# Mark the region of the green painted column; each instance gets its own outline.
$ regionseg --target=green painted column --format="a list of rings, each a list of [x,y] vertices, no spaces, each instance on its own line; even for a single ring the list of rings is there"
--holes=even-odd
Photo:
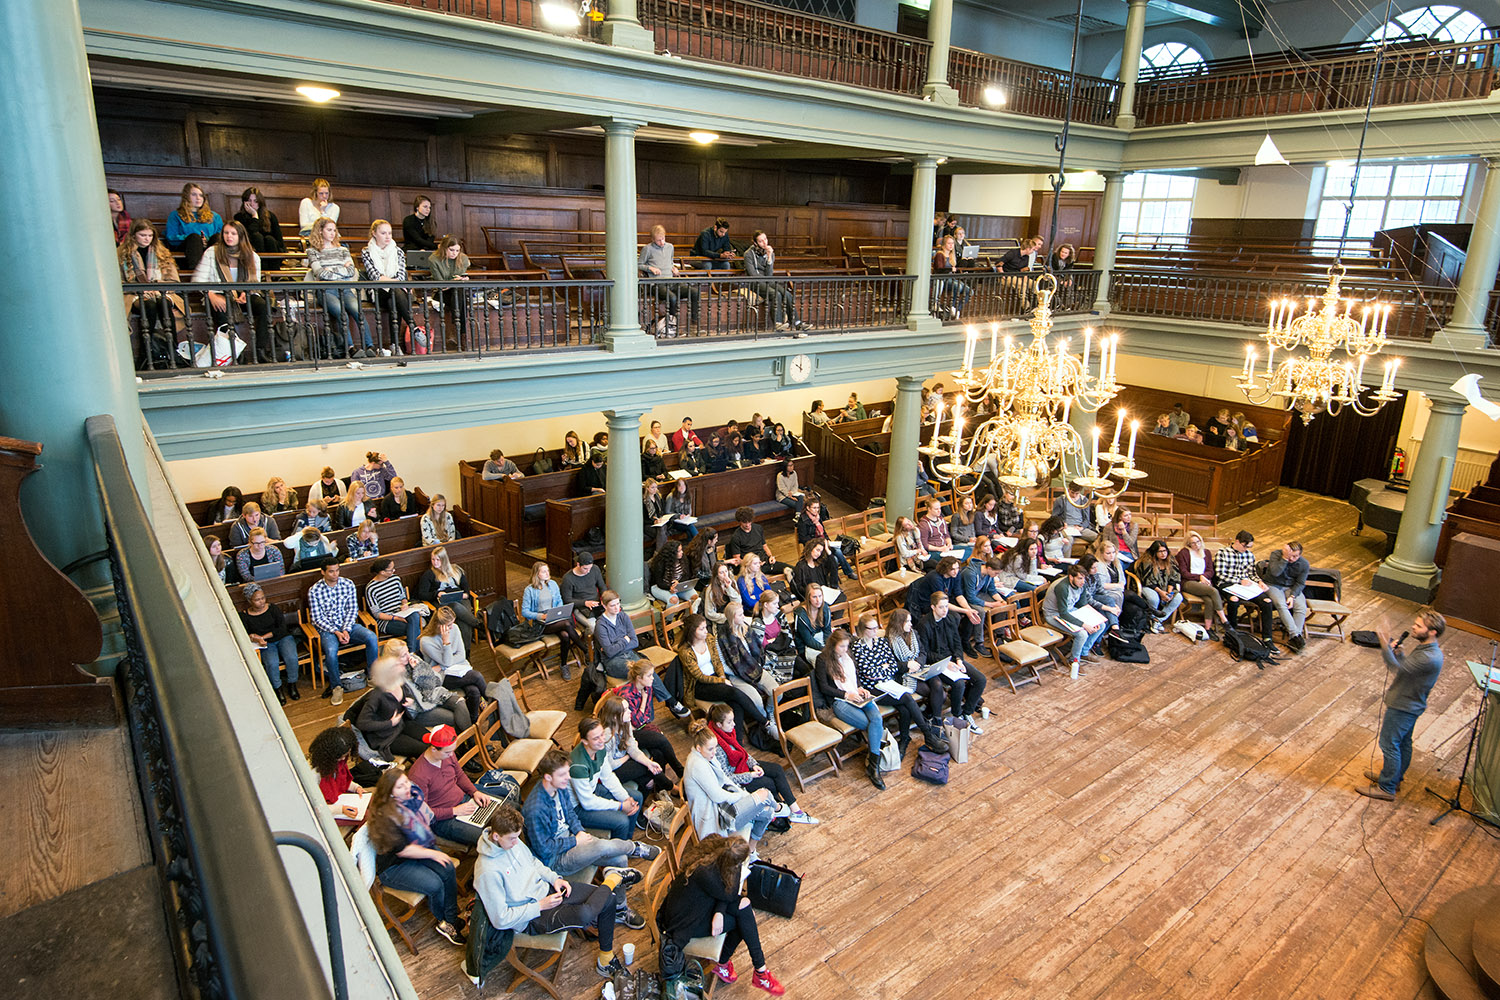
[[[0,239],[10,248],[48,246],[46,272],[18,265],[0,271],[0,435],[42,443],[41,469],[23,482],[21,500],[28,525],[42,551],[59,567],[105,547],[98,494],[83,425],[87,416],[108,413],[115,417],[138,490],[144,492],[145,447],[106,196],[106,186],[79,13],[75,0],[6,0],[0,7],[0,92],[9,96],[0,105],[0,190],[5,190],[7,206],[0,210]],[[97,565],[89,585],[108,581]]]
[[[1094,309],[1103,312],[1108,311],[1109,305],[1108,296],[1109,272],[1113,269],[1119,237],[1119,228],[1122,205],[1123,181],[1129,172],[1103,172],[1105,187],[1100,213],[1092,268],[1101,273]]]
[[[606,135],[605,156],[606,273],[613,283],[609,294],[610,320],[605,335],[606,346],[613,352],[634,353],[655,349],[655,340],[640,327],[638,299],[639,291],[636,200],[637,189],[634,135],[643,123],[613,119],[602,123]]]
[[[606,44],[648,52],[655,52],[654,34],[639,22],[636,0],[610,0],[606,17],[603,26],[603,37]]]
[[[1487,159],[1480,202],[1467,251],[1450,320],[1434,339],[1434,343],[1461,349],[1483,350],[1488,346],[1489,336],[1485,325],[1491,291],[1495,288],[1497,270],[1500,266],[1500,213],[1500,159]]]
[[[1133,128],[1136,122],[1134,111],[1135,96],[1144,42],[1145,24],[1148,0],[1130,0],[1124,36],[1119,79],[1121,83],[1120,98],[1120,109],[1116,121],[1116,127],[1124,129]]]
[[[938,105],[959,106],[959,94],[948,82],[952,24],[952,0],[931,0],[928,15],[928,39],[930,44],[927,74],[923,90],[924,96]]]
[[[1434,559],[1447,505],[1466,401],[1456,396],[1445,393],[1438,396],[1428,396],[1430,412],[1411,478],[1394,550],[1377,571],[1372,582],[1372,589],[1424,603],[1430,601],[1442,575]]]
[[[932,220],[935,210],[937,157],[925,156],[915,159],[909,213],[906,273],[915,276],[911,307],[907,321],[908,329],[922,330],[938,327],[937,321],[932,318],[929,307],[932,259]]]
[[[897,388],[891,426],[891,439],[886,490],[886,513],[888,523],[893,529],[897,516],[915,517],[914,503],[919,455],[917,451],[921,429],[922,389],[926,376],[914,375],[897,376]]]
[[[624,606],[631,610],[644,606],[647,601],[644,576],[643,538],[642,471],[639,445],[640,422],[645,410],[604,410],[610,441],[606,471],[605,569],[608,586],[620,594]]]

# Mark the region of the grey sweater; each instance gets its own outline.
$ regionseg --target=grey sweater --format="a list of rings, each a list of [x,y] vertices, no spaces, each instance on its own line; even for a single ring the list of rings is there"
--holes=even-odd
[[[1391,709],[1419,714],[1425,710],[1428,695],[1435,684],[1443,665],[1443,652],[1435,640],[1420,644],[1410,652],[1404,653],[1384,647],[1382,653],[1388,671],[1394,674],[1384,697],[1384,704]]]

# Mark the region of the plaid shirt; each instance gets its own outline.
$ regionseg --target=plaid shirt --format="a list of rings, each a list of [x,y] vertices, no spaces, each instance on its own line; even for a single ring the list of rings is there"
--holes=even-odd
[[[1255,577],[1254,569],[1255,561],[1252,551],[1238,552],[1231,545],[1220,548],[1214,555],[1214,569],[1220,588],[1234,585],[1245,579]]]
[[[309,589],[307,599],[310,619],[315,627],[322,631],[335,632],[347,630],[356,621],[358,608],[357,588],[351,580],[341,577],[336,585],[330,587],[325,580],[320,580]]]
[[[642,690],[635,684],[625,683],[609,691],[606,696],[613,695],[623,699],[631,711],[631,722],[634,729],[660,732],[654,723],[654,692],[652,688]]]

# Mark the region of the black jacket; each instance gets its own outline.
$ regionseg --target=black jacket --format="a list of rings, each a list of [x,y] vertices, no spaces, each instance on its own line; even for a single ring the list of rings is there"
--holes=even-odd
[[[436,249],[437,243],[423,226],[422,220],[417,219],[416,215],[412,212],[403,221],[403,232],[402,245],[404,250],[424,250],[431,251]]]
[[[956,663],[963,660],[963,649],[959,631],[958,614],[951,609],[942,621],[935,620],[930,611],[916,620],[916,628],[928,665],[937,662],[947,657],[952,657]]]
[[[259,220],[242,210],[234,215],[234,221],[240,222],[245,228],[252,247],[257,254],[283,254],[287,252],[285,240],[281,232],[279,221],[273,212],[265,209],[264,216],[269,225],[269,230],[261,230]],[[263,263],[264,267],[272,269],[280,267],[280,261],[268,261]]]
[[[606,488],[606,468],[602,465],[596,466],[589,462],[583,466],[577,477],[577,492],[579,496],[584,497],[591,495],[593,489],[597,488],[602,490]]]

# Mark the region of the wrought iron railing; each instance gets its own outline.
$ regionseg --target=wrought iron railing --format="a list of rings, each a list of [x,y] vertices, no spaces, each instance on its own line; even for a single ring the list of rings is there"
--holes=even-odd
[[[1035,275],[998,273],[985,271],[933,276],[930,292],[930,310],[934,316],[963,323],[1005,320],[1029,315],[1037,303],[1034,289]],[[1057,276],[1058,287],[1051,301],[1052,313],[1060,315],[1093,311],[1102,272],[1076,269]]]
[[[1288,298],[1304,300],[1323,295],[1328,280],[1313,278],[1265,278],[1185,272],[1116,269],[1112,272],[1109,293],[1110,308],[1121,313],[1158,316],[1258,326],[1268,321],[1268,305],[1273,299]],[[1394,281],[1378,282],[1345,281],[1341,285],[1343,296],[1359,302],[1377,300],[1392,307],[1386,334],[1392,339],[1426,340],[1444,326],[1451,316],[1456,289]]]
[[[1137,88],[1135,114],[1140,127],[1364,107],[1369,102],[1377,50],[1363,46],[1339,46],[1305,52],[1273,53],[1255,58],[1216,61],[1191,69],[1143,71]],[[1386,48],[1374,101],[1381,106],[1486,98],[1495,86],[1495,64],[1500,45],[1493,37],[1470,42],[1403,43]]]
[[[742,274],[713,277],[691,275],[679,278],[648,278],[640,280],[640,322],[645,330],[660,339],[692,339],[766,336],[781,332],[834,333],[903,327],[911,309],[913,277],[902,275],[812,275],[753,278]],[[692,299],[696,291],[698,299],[696,323]],[[796,329],[796,323],[806,324],[805,331]]]
[[[433,358],[600,346],[608,320],[608,280],[531,280],[498,278],[460,282],[407,282],[396,288],[384,284],[287,281],[221,285],[202,283],[125,285],[132,350],[141,375],[172,373],[182,368],[254,368],[269,365],[306,364],[314,367],[345,363],[357,351],[363,364],[392,364]],[[355,303],[364,332],[347,319],[345,303]],[[172,308],[160,309],[163,295]],[[331,305],[339,308],[337,323]]]
[[[328,998],[328,987],[259,802],[210,667],[135,488],[113,417],[92,417],[86,424],[103,509],[114,588],[126,652],[118,668],[151,846],[163,886],[175,962],[186,995],[225,999],[270,997]]]
[[[954,49],[950,53],[949,84],[958,91],[962,104],[978,107],[993,106],[1013,113],[1035,117],[1062,119],[1066,110],[1069,85],[1068,71],[1030,64],[970,50]],[[1077,73],[1077,90],[1074,98],[1073,121],[1102,125],[1113,125],[1119,113],[1119,81]],[[997,91],[1004,103],[994,104],[986,94],[987,90]]]

